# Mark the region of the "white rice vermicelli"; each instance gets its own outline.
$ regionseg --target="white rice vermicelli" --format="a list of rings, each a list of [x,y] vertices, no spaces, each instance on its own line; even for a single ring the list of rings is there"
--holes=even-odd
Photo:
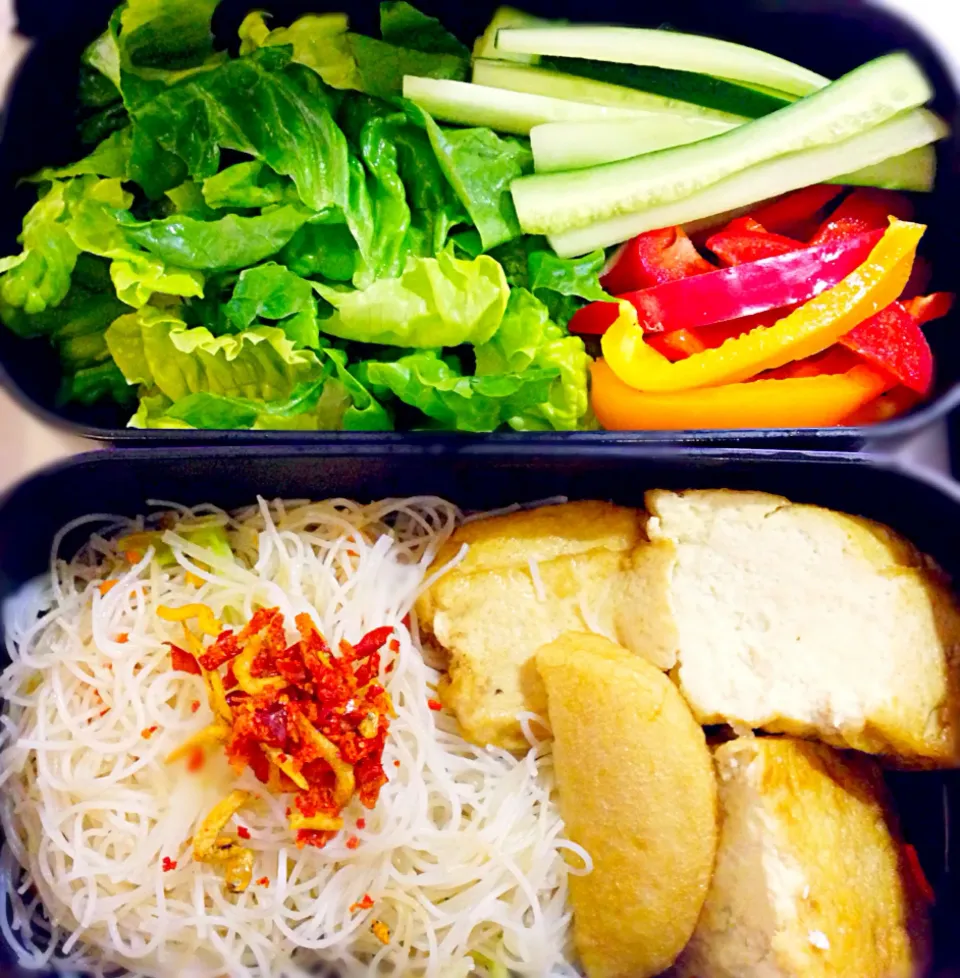
[[[525,721],[532,745],[525,758],[464,742],[452,717],[429,707],[440,675],[423,661],[410,613],[431,562],[460,519],[457,509],[438,498],[417,498],[362,505],[346,500],[264,503],[230,516],[216,507],[172,508],[145,527],[167,526],[162,545],[173,553],[162,567],[152,547],[133,565],[117,550],[116,539],[145,525],[99,515],[81,527],[98,532],[71,562],[60,560],[56,543],[51,576],[26,588],[4,609],[10,665],[0,679],[0,694],[6,701],[0,750],[0,817],[7,842],[0,861],[1,930],[25,966],[101,976],[116,973],[117,965],[148,976],[279,978],[302,974],[456,976],[480,973],[487,958],[522,976],[572,975],[567,877],[590,860],[562,837],[549,744],[534,739],[540,724]],[[355,800],[345,812],[345,829],[323,849],[296,847],[285,813],[291,797],[269,794],[248,770],[239,780],[217,749],[196,774],[163,759],[213,720],[202,678],[173,670],[166,642],[182,640],[181,625],[159,619],[157,608],[206,603],[221,620],[239,626],[259,607],[280,607],[290,632],[296,614],[308,612],[332,647],[384,625],[394,626],[400,646],[393,671],[380,673],[396,707],[382,762],[389,778],[372,812]],[[237,786],[260,796],[233,821],[249,830],[258,883],[239,896],[226,893],[221,870],[193,860],[188,842],[211,808]],[[188,539],[203,525],[226,527],[235,559]],[[374,919],[390,928],[386,946],[370,930]],[[372,908],[355,907],[369,893]]]

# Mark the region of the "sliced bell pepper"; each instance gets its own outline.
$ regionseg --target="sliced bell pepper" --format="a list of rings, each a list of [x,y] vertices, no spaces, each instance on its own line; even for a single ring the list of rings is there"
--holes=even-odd
[[[621,300],[619,318],[603,336],[602,347],[605,358],[617,375],[634,389],[653,391],[674,391],[734,383],[751,378],[761,372],[815,354],[833,345],[839,338],[898,298],[908,279],[924,226],[894,220],[866,260],[841,282],[806,303],[769,328],[760,328],[721,345],[673,364],[644,342],[644,332],[638,321],[636,308]],[[750,265],[717,273],[736,272]],[[766,261],[785,261],[791,256]]]
[[[737,218],[719,232],[710,237],[706,243],[706,248],[715,254],[726,266],[735,266],[801,250],[805,247],[804,243],[789,237],[770,232],[752,217]]]
[[[657,332],[683,328],[698,328],[804,302],[839,283],[864,262],[883,237],[883,232],[879,230],[842,241],[802,249],[793,253],[723,269],[619,296],[636,307],[640,323],[646,331]],[[583,334],[603,334],[619,316],[616,303],[592,303],[578,311],[568,324],[571,332]]]
[[[761,374],[757,379],[762,380],[774,379],[785,380],[846,373],[863,362],[854,353],[844,347],[836,345],[814,356],[787,364],[782,367]],[[897,382],[891,378],[891,383]]]
[[[933,382],[934,360],[930,346],[918,322],[901,302],[894,302],[838,340],[841,344],[864,359],[893,374],[902,385],[919,394],[928,394]]]
[[[821,226],[809,243],[813,245],[842,240],[850,236],[888,227],[890,215],[907,222],[913,215],[913,208],[909,199],[898,193],[870,188],[863,188],[853,192]]]
[[[788,380],[766,380],[670,393],[638,391],[622,382],[607,363],[601,359],[592,366],[592,403],[594,412],[601,425],[608,430],[669,430],[826,427],[839,424],[859,408],[878,397],[891,383],[886,375],[865,365],[854,367],[849,373]]]
[[[917,297],[903,301],[903,305],[909,313],[921,327],[927,323],[946,316],[954,306],[955,297],[952,293],[939,292],[928,295]]]
[[[675,362],[704,351],[708,348],[696,332],[682,328],[664,333],[648,333],[645,338],[647,343],[669,360]]]
[[[601,283],[608,293],[615,295],[658,285],[713,271],[717,268],[701,256],[683,229],[677,226],[643,233],[624,246],[612,267],[601,279]]]
[[[803,232],[814,222],[814,231],[818,223],[818,215],[844,191],[844,187],[831,185],[814,185],[786,195],[756,209],[750,216],[770,232],[798,237],[804,240],[810,235]]]
[[[843,420],[842,425],[853,427],[863,427],[895,419],[913,408],[922,400],[920,396],[902,386],[898,386],[874,399]]]

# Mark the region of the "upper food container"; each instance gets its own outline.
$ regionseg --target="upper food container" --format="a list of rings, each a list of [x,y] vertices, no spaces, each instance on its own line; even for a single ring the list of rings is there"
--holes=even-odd
[[[748,0],[722,6],[693,2],[651,2],[629,12],[616,3],[531,0],[521,5],[532,15],[569,21],[661,27],[730,40],[788,59],[828,78],[836,78],[886,53],[903,50],[912,54],[928,76],[936,93],[930,107],[953,127],[954,135],[939,142],[936,185],[932,193],[914,195],[915,219],[929,226],[921,247],[934,272],[924,291],[957,291],[952,259],[960,242],[957,227],[958,179],[957,94],[952,73],[925,39],[903,21],[869,4],[844,0],[827,2]],[[0,148],[0,192],[5,202],[0,215],[0,254],[15,254],[23,216],[35,199],[35,187],[17,182],[44,167],[72,162],[90,152],[77,138],[77,93],[82,51],[104,30],[114,3],[68,4],[51,0],[21,0],[21,29],[36,41],[11,90]],[[308,441],[317,444],[345,438],[367,440],[372,444],[397,444],[416,436],[373,431],[341,433],[296,430],[288,414],[278,413],[272,422],[289,430],[203,431],[180,427],[162,431],[126,427],[135,405],[122,408],[102,403],[91,407],[59,404],[61,372],[56,352],[44,340],[24,340],[7,329],[0,329],[0,380],[28,408],[54,424],[97,439],[124,443],[253,441],[257,442]],[[929,399],[898,419],[861,427],[654,431],[514,431],[485,436],[497,441],[530,440],[531,444],[616,441],[728,443],[785,440],[848,448],[869,439],[906,436],[939,419],[960,402],[960,348],[956,312],[925,327],[935,359],[935,383]],[[268,5],[279,27],[308,12],[346,11],[354,31],[377,35],[377,5],[373,2],[336,4],[321,0],[276,0]],[[497,6],[494,2],[455,6],[430,0],[416,4],[469,44],[485,30]],[[213,23],[219,41],[236,49],[237,29],[246,13],[258,5],[246,0],[222,0]],[[395,368],[360,375],[370,390],[397,390],[383,379]],[[533,194],[535,210],[551,209],[540,190]],[[751,90],[757,99],[771,98],[770,91],[762,85]],[[402,427],[438,427],[420,417]],[[373,346],[364,356],[392,358]],[[688,409],[691,426],[701,417]],[[356,382],[339,367],[348,385]],[[535,422],[521,427],[532,429],[544,426]],[[354,396],[353,408],[365,411]]]

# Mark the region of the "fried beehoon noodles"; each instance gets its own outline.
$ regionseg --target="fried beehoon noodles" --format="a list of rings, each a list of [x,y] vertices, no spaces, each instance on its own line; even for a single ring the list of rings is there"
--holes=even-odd
[[[5,608],[7,644],[12,663],[3,674],[0,691],[6,702],[0,758],[0,815],[7,844],[0,859],[1,929],[25,966],[104,976],[124,967],[137,974],[260,978],[306,974],[459,976],[509,970],[526,976],[571,975],[567,875],[590,867],[587,855],[561,837],[549,743],[530,717],[530,751],[523,757],[467,744],[435,697],[439,673],[420,648],[413,608],[432,560],[461,517],[452,505],[432,497],[360,505],[346,500],[265,503],[231,515],[208,505],[190,509],[160,503],[161,515],[137,523],[99,515],[66,527],[54,544],[51,575],[29,586]],[[296,617],[305,615],[332,650],[386,627],[393,638],[376,677],[393,712],[380,759],[386,779],[372,808],[351,797],[340,814],[344,828],[312,846],[290,831],[295,784],[275,770],[265,784],[249,766],[238,772],[215,737],[185,753],[182,746],[218,723],[211,675],[172,667],[171,651],[198,631],[166,610],[202,606],[226,628],[241,629],[260,608],[279,609],[291,648],[298,640]],[[250,853],[247,885],[232,893],[222,864],[195,859],[198,834],[213,811],[220,813],[210,841]],[[60,559],[64,538],[97,530],[73,560]]]

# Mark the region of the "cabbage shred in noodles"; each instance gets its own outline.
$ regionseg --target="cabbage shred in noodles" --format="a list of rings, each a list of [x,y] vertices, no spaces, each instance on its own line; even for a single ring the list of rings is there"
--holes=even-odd
[[[52,577],[30,586],[4,610],[10,665],[0,681],[6,703],[0,755],[0,816],[7,842],[0,860],[1,929],[24,965],[100,976],[115,973],[117,963],[140,975],[261,978],[316,973],[317,964],[342,975],[418,975],[443,978],[508,969],[523,976],[571,975],[566,852],[588,867],[588,856],[562,838],[549,745],[534,739],[525,758],[464,742],[451,715],[433,708],[439,674],[423,659],[411,610],[429,567],[460,515],[439,498],[416,498],[362,506],[348,501],[263,503],[231,516],[213,507],[176,508],[146,525],[98,516],[101,529],[72,562],[61,562],[55,544]],[[378,677],[396,708],[382,756],[387,780],[372,811],[353,800],[343,813],[344,829],[321,848],[297,846],[286,815],[291,797],[267,791],[248,768],[239,778],[215,746],[197,771],[165,762],[167,755],[214,722],[203,677],[173,669],[167,644],[182,642],[182,624],[161,618],[157,610],[203,603],[225,624],[241,626],[260,608],[279,608],[289,626],[306,613],[332,648],[389,625],[400,646]],[[194,861],[189,843],[212,809],[236,791],[250,798],[227,826],[253,852],[252,884],[240,894],[229,893],[216,866]],[[133,551],[116,544],[133,533],[139,542]]]

